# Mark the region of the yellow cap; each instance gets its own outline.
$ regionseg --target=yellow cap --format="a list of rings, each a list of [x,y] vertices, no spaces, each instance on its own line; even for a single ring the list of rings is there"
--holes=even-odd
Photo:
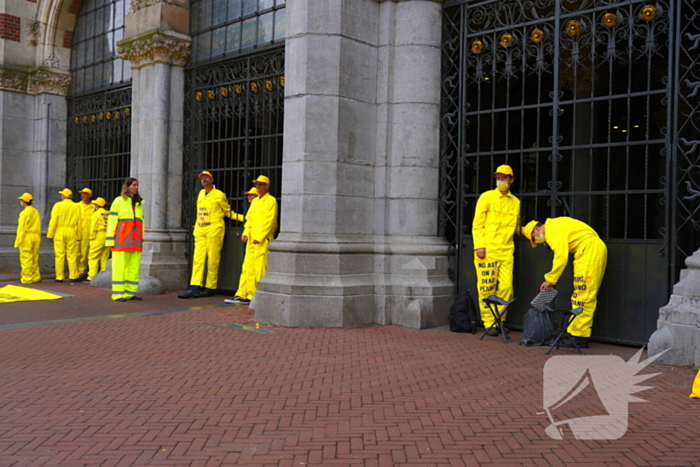
[[[258,195],[258,192],[256,188],[254,187],[253,187],[248,191],[243,194],[250,195]]]
[[[26,202],[29,202],[33,200],[33,196],[29,193],[24,193],[19,197],[17,198]]]
[[[508,165],[500,165],[497,169],[494,175],[499,174],[514,176],[514,174],[512,168]]]
[[[103,197],[99,197],[93,201],[93,204],[95,204],[103,208],[106,203],[105,199],[101,198]]]
[[[261,175],[257,178],[258,179],[253,180],[253,183],[257,182],[258,183],[263,183],[268,185],[270,184],[270,180],[267,176]]]
[[[91,195],[93,194],[92,190],[88,188],[84,188],[77,193],[87,193]]]
[[[210,177],[213,178],[213,175],[208,171],[203,171],[197,176],[200,177],[205,176],[205,175]]]
[[[64,189],[58,192],[58,193],[67,197],[72,197],[73,195],[72,190],[68,189],[69,188],[64,188]]]
[[[535,241],[532,237],[532,232],[537,224],[539,222],[534,220],[529,222],[526,226],[522,227],[521,232],[523,236],[529,239],[532,247],[535,248],[537,245]]]

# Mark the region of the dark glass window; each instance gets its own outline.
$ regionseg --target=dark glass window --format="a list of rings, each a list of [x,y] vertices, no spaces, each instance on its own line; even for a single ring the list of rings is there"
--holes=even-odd
[[[131,78],[131,69],[130,64],[117,57],[117,42],[124,37],[124,19],[128,5],[128,0],[84,0],[80,12],[77,17],[73,40],[71,58],[71,68],[72,76],[71,95],[81,94],[129,82]]]
[[[265,48],[283,42],[286,35],[286,0],[195,0],[191,2],[190,28],[192,39],[192,63],[198,63],[225,58],[232,58],[248,52]]]

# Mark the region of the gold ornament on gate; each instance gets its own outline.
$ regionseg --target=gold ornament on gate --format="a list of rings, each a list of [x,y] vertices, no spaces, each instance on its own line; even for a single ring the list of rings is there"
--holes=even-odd
[[[211,100],[213,100],[214,99],[216,95],[215,91],[211,90],[208,90],[207,93],[208,98]]]
[[[536,43],[539,43],[543,41],[544,37],[544,33],[541,29],[536,29],[532,31],[531,36],[531,40]]]
[[[251,90],[256,93],[259,91],[259,88],[257,84],[256,83],[252,83],[251,86]]]
[[[130,116],[131,113],[130,108],[126,108],[124,111],[124,112],[126,116]]]
[[[107,111],[105,116],[107,120],[111,120],[112,116],[112,113]]]
[[[285,77],[283,76],[281,76],[279,80],[281,86],[284,87],[285,85]]]
[[[656,7],[652,5],[648,5],[644,7],[643,7],[641,11],[641,18],[646,21],[651,21],[655,19],[658,15],[658,11]]]
[[[117,120],[121,119],[121,115],[119,111],[116,111],[114,115]]]
[[[573,36],[580,34],[582,28],[581,23],[575,20],[571,20],[566,24],[566,29],[569,34]]]
[[[478,40],[474,40],[472,43],[471,48],[472,53],[476,54],[480,54],[483,50],[483,44],[482,42]]]
[[[239,85],[235,85],[234,88],[235,93],[241,95],[243,91],[243,88]]]
[[[196,92],[195,97],[197,101],[201,101],[203,99],[203,95],[202,92]]]
[[[602,20],[602,24],[607,27],[611,28],[617,25],[618,21],[618,17],[614,14],[612,13],[608,13],[603,16]]]
[[[221,89],[220,87],[220,95],[223,97],[227,97],[229,94],[229,90],[226,88],[222,87]]]
[[[266,80],[265,85],[265,89],[269,91],[272,91],[273,89],[273,85],[272,81],[268,80]]]
[[[513,44],[513,36],[509,34],[503,34],[500,39],[500,45],[505,48],[510,48]]]
[[[79,124],[80,123],[80,119],[77,117],[76,116],[74,120],[75,124]]]
[[[95,115],[91,115],[90,119],[92,123],[95,123],[97,119]]]
[[[104,118],[104,113],[102,112],[101,111],[98,115],[99,120],[102,121]]]

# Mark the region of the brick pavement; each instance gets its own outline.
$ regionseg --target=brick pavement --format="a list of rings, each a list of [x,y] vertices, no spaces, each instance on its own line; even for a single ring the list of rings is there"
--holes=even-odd
[[[490,338],[480,343],[475,336],[450,333],[446,327],[420,331],[391,326],[373,326],[350,329],[293,329],[262,327],[274,332],[267,334],[231,328],[230,324],[253,325],[253,312],[245,308],[224,307],[177,312],[163,315],[89,321],[0,331],[2,371],[0,381],[0,465],[123,466],[137,465],[194,466],[237,465],[299,466],[304,465],[361,465],[470,466],[474,465],[577,466],[700,465],[700,401],[688,399],[694,371],[654,365],[642,373],[663,373],[643,384],[653,388],[637,395],[649,402],[629,404],[629,432],[617,441],[576,441],[568,432],[563,440],[551,440],[543,430],[549,423],[542,411],[542,368],[547,359],[542,348],[525,348]],[[107,292],[86,286],[67,299],[30,305],[36,308],[53,307],[54,318],[74,309],[107,315],[114,309]],[[140,310],[220,303],[222,296],[204,301],[181,301],[170,294],[134,304]],[[592,343],[591,355],[614,354],[628,360],[637,349]],[[580,415],[595,414],[600,407],[574,405],[571,410]]]

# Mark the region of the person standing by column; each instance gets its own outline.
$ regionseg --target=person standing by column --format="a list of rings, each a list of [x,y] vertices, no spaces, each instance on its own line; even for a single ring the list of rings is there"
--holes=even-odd
[[[106,271],[108,261],[110,252],[110,248],[105,245],[107,225],[109,213],[104,207],[107,201],[99,196],[93,203],[97,209],[92,213],[89,235],[89,246],[90,246],[88,258],[89,267],[87,280],[83,282],[89,283],[98,272]]]
[[[138,292],[140,266],[145,228],[143,212],[143,201],[139,194],[139,184],[137,179],[130,177],[124,181],[121,194],[112,203],[108,218],[105,245],[111,248],[112,254],[112,300],[122,302],[129,300],[143,300],[135,294]]]
[[[257,290],[257,282],[265,276],[266,272],[269,243],[274,240],[274,235],[278,226],[277,218],[278,214],[277,200],[268,192],[270,181],[268,177],[262,175],[253,181],[259,196],[253,200],[246,216],[246,221],[241,241],[246,242],[246,251],[238,289],[233,299],[227,299],[225,303],[234,303],[249,304]]]
[[[512,168],[507,165],[500,165],[494,174],[497,188],[485,192],[479,197],[476,207],[472,229],[475,256],[474,261],[475,265],[479,307],[485,328],[489,328],[494,323],[494,318],[483,299],[495,295],[509,302],[513,297],[514,235],[520,231],[520,200],[511,193],[510,188],[515,179]],[[486,334],[493,337],[498,335],[499,330],[493,328]],[[505,322],[506,315],[504,307],[502,318]]]
[[[78,242],[81,238],[80,221],[82,213],[79,206],[72,201],[72,190],[66,188],[59,192],[62,200],[53,206],[47,234],[47,238],[54,243],[56,282],[62,282],[65,278],[64,271],[66,259],[68,263],[70,281],[75,282],[79,279],[78,250]]]
[[[195,246],[193,258],[192,272],[189,290],[178,295],[178,298],[184,299],[214,296],[218,283],[218,273],[225,232],[224,217],[237,218],[238,214],[232,211],[226,195],[215,187],[213,175],[206,170],[198,174],[202,188],[197,197],[197,218],[193,233]],[[206,283],[204,278],[206,272]]]
[[[587,348],[594,316],[597,305],[597,297],[605,271],[607,262],[607,248],[594,229],[582,221],[568,217],[549,218],[543,224],[533,220],[522,228],[522,235],[529,239],[533,248],[540,244],[546,243],[554,253],[551,271],[544,275],[544,280],[539,289],[550,291],[558,282],[568,263],[569,253],[574,253],[572,308],[583,307],[582,311],[567,328],[568,335],[561,344],[567,348],[575,347],[574,342],[581,348]]]
[[[41,282],[41,277],[39,269],[39,251],[41,239],[41,222],[39,212],[32,206],[33,200],[33,196],[29,193],[25,193],[18,198],[24,209],[19,216],[16,239],[14,247],[19,249],[19,256],[21,267],[21,271],[20,282],[25,284]]]
[[[85,188],[77,192],[81,195],[81,200],[78,204],[81,209],[81,218],[80,222],[81,240],[79,243],[79,260],[78,260],[80,280],[83,280],[87,278],[89,255],[89,248],[91,232],[90,228],[91,226],[92,215],[95,211],[95,206],[91,201],[93,191],[89,188]]]

